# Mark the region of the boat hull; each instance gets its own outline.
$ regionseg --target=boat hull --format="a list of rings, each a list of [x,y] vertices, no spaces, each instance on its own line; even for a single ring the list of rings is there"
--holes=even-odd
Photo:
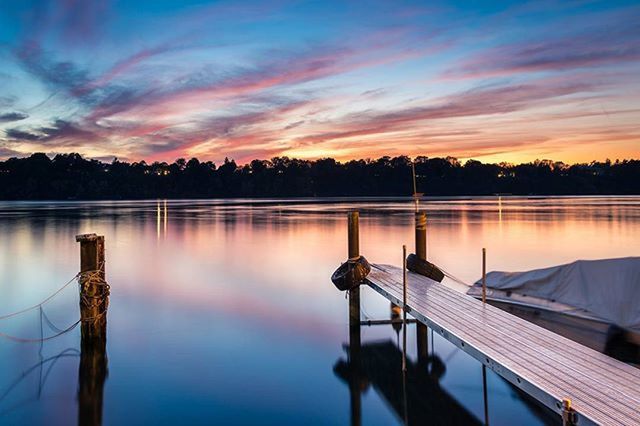
[[[640,334],[627,330],[623,330],[614,325],[602,320],[577,316],[551,310],[538,306],[521,304],[499,299],[487,299],[487,303],[535,324],[600,352],[605,353],[624,362],[640,366]]]

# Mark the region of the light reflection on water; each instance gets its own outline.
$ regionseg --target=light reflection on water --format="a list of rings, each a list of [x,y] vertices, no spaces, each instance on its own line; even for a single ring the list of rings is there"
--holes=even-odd
[[[350,420],[349,385],[334,367],[346,356],[342,346],[348,344],[347,303],[327,279],[346,254],[346,211],[360,209],[361,252],[372,262],[400,264],[402,244],[413,244],[413,205],[409,199],[313,200],[269,200],[102,202],[0,203],[0,315],[28,306],[47,296],[77,272],[79,258],[75,234],[93,232],[106,236],[107,277],[112,286],[108,344],[109,373],[104,390],[104,424],[230,423],[235,424],[347,424]],[[428,257],[466,282],[476,281],[480,273],[481,247],[488,248],[488,270],[528,270],[577,260],[640,255],[640,197],[514,198],[512,197],[430,199],[420,205],[428,214]],[[78,360],[73,350],[35,370],[11,387],[27,368],[71,348],[79,349],[78,330],[40,346],[0,340],[0,424],[74,424],[77,420]],[[434,358],[444,363],[444,372],[434,380],[417,372],[415,386],[464,418],[483,420],[482,366],[436,335],[430,343]],[[516,415],[520,424],[539,424],[549,420],[492,372],[487,376],[490,423],[507,425]],[[362,400],[362,424],[397,424],[403,419],[381,382],[397,380],[392,367],[389,378],[368,377]],[[383,365],[394,365],[396,334],[389,325],[362,328],[363,350]],[[66,325],[77,319],[77,290],[72,285],[46,307],[55,324]],[[34,312],[14,320],[0,321],[0,330],[23,336],[40,336],[38,313]],[[366,288],[361,296],[364,316],[388,319],[389,303]],[[409,357],[415,359],[415,326],[408,327]]]

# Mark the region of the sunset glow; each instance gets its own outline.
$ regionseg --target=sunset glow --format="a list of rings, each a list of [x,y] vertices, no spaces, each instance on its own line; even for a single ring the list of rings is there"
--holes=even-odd
[[[632,2],[512,2],[461,4],[450,2],[300,2],[271,0],[264,2],[142,1],[37,0],[20,2],[2,1],[0,16],[0,159],[40,152],[51,154],[73,152],[108,161],[115,157],[133,161],[172,161],[179,157],[196,157],[218,163],[227,156],[241,163],[276,156],[347,159],[402,155],[451,156],[489,161],[526,162],[545,157],[569,163],[640,157],[640,7]]]

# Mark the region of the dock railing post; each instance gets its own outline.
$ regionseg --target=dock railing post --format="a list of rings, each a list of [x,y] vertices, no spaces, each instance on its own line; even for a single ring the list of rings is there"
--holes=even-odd
[[[80,307],[81,329],[81,350],[79,370],[78,403],[78,425],[102,425],[102,412],[104,383],[108,374],[108,362],[106,354],[106,334],[109,288],[105,280],[105,250],[104,237],[93,234],[76,235],[76,241],[80,243]]]
[[[416,256],[425,261],[427,256],[426,239],[427,216],[425,212],[416,212],[415,217],[415,248]],[[418,357],[418,363],[421,365],[426,365],[428,358],[428,327],[424,324],[417,322],[416,325],[416,333]]]
[[[483,248],[482,251],[482,303],[485,304],[486,302],[486,248]]]
[[[402,249],[403,253],[403,340],[402,363],[402,368],[403,372],[406,372],[406,326],[407,320],[406,316],[407,312],[407,282],[406,253],[406,245],[403,245]]]

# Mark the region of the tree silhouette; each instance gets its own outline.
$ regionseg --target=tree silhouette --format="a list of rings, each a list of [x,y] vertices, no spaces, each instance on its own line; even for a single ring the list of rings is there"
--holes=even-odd
[[[218,167],[210,161],[202,162],[195,158],[188,160],[181,158],[170,164],[159,162],[148,164],[144,161],[130,163],[117,160],[109,163],[86,159],[76,153],[55,155],[52,159],[40,152],[25,158],[12,158],[0,163],[0,199],[134,199],[157,198],[295,197],[344,196],[410,196],[413,191],[411,159],[405,156],[350,161],[341,163],[329,157],[312,161],[278,157],[267,160],[254,160],[240,167],[229,157]],[[489,195],[498,193],[520,195],[557,195],[640,194],[640,160],[620,160],[571,165],[549,160],[537,160],[531,163],[513,165],[505,163],[485,164],[472,159],[463,164],[453,157],[435,158],[420,156],[414,160],[418,191],[430,195]]]

